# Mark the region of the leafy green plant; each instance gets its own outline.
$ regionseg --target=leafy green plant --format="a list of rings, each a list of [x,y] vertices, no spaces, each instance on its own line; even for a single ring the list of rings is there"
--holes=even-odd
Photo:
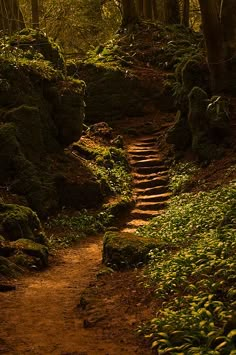
[[[104,231],[106,226],[110,224],[113,217],[108,211],[103,211],[96,214],[92,214],[86,210],[82,210],[78,215],[70,217],[66,215],[60,214],[55,217],[50,218],[45,225],[46,230],[48,235],[49,246],[52,247],[59,247],[57,246],[66,247],[71,245],[75,242],[77,242],[82,238],[88,235],[92,235]],[[51,234],[53,230],[59,231],[57,230],[60,229],[60,233]]]
[[[192,177],[198,170],[197,166],[192,163],[177,163],[170,168],[169,174],[170,178],[169,185],[170,190],[175,194],[179,193],[184,191],[184,190],[190,182]]]
[[[149,225],[142,228],[139,233],[170,243],[168,249],[156,249],[151,252],[151,261],[146,272],[146,285],[152,285],[155,289],[155,293],[162,302],[155,319],[139,328],[139,332],[150,340],[154,353],[158,354],[233,355],[236,351],[236,256],[235,252],[236,248],[236,183],[232,182],[229,186],[219,188],[209,192],[203,192],[196,194],[185,194],[174,198],[166,214],[156,218]]]

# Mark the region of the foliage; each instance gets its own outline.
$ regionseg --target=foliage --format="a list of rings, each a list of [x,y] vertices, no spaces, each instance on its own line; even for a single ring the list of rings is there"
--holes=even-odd
[[[44,0],[41,9],[40,28],[60,44],[66,53],[83,54],[90,48],[94,48],[101,43],[108,40],[117,29],[119,25],[120,19],[119,11],[116,5],[113,1],[87,0],[66,0],[60,1],[48,0]],[[27,26],[31,28],[31,13],[28,1],[24,0],[20,0],[22,10]]]
[[[169,183],[169,187],[173,194],[176,194],[184,191],[190,182],[191,181],[191,177],[198,171],[197,166],[191,163],[177,163],[170,168],[169,175],[170,178]]]
[[[89,166],[92,171],[106,188],[113,194],[119,194],[127,197],[131,197],[131,176],[129,173],[129,169],[128,164],[122,149],[111,147],[104,148],[97,151],[95,162],[90,162]]]
[[[56,217],[52,217],[48,219],[47,223],[45,223],[45,227],[48,234],[48,242],[50,247],[52,248],[60,246],[61,247],[67,247],[78,241],[85,236],[94,234],[104,232],[106,225],[107,227],[113,218],[113,216],[106,211],[101,212],[92,214],[86,210],[81,210],[78,215],[74,216],[70,216],[62,214],[58,214]],[[60,233],[50,234],[53,229],[57,230],[60,229]]]
[[[144,334],[146,338],[151,339],[153,350],[159,354],[183,354],[226,355],[235,353],[235,338],[236,290],[235,286],[236,272],[236,259],[235,254],[236,242],[235,238],[236,230],[236,210],[235,206],[236,190],[236,183],[234,182],[229,185],[209,192],[203,192],[196,194],[184,194],[179,197],[175,197],[165,215],[155,218],[150,225],[142,228],[140,232],[144,236],[153,237],[169,243],[168,249],[156,249],[151,252],[151,261],[147,271],[146,280],[147,284],[153,284],[157,295],[163,302],[156,318],[139,329],[140,333]]]

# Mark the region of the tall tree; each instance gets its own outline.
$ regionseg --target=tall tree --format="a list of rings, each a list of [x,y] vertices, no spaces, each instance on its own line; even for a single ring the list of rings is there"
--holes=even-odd
[[[225,89],[226,69],[225,60],[224,39],[223,30],[218,8],[217,4],[218,0],[199,0],[200,8],[201,9],[202,23],[206,46],[207,50],[207,54],[208,64],[211,76],[211,84],[213,92],[220,92]]]
[[[135,0],[136,5],[136,9],[139,17],[143,17],[144,13],[143,15],[144,1],[145,0]]]
[[[25,26],[23,17],[20,9],[18,0],[0,0],[0,30],[1,30],[5,33],[11,34],[24,28]]]
[[[144,18],[147,19],[152,19],[152,4],[153,0],[144,0],[143,3],[143,10]]]
[[[38,0],[31,0],[32,17],[32,27],[35,28],[39,28],[39,4]]]
[[[179,24],[180,22],[180,14],[179,1],[177,0],[164,0],[164,5],[165,23],[168,24]]]
[[[183,0],[182,18],[182,23],[185,27],[189,27],[189,18],[190,4],[190,0]]]
[[[139,17],[136,8],[134,0],[121,0],[122,6],[122,22],[121,27],[129,27],[139,22]]]

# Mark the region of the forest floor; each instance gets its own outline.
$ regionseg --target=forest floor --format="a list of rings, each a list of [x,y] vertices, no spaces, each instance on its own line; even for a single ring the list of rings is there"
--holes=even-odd
[[[89,237],[71,248],[59,250],[55,255],[51,256],[50,267],[42,273],[31,273],[14,281],[16,289],[11,292],[1,293],[0,332],[0,354],[21,355],[47,355],[51,354],[60,355],[130,355],[134,354],[147,355],[152,353],[148,346],[135,332],[138,326],[143,322],[155,316],[155,309],[158,309],[158,301],[153,295],[151,290],[144,287],[142,275],[143,269],[136,269],[120,272],[115,271],[110,273],[102,266],[102,235]],[[235,163],[234,152],[230,150],[225,158],[201,170],[196,179],[195,189],[211,188],[223,183],[227,183],[227,179],[232,177],[224,174],[225,169]],[[166,115],[159,116],[152,113],[143,118],[129,120],[128,125],[144,135],[148,131],[159,130],[160,134],[159,148],[163,155],[167,154],[167,148],[164,142],[165,131],[171,122]],[[125,130],[128,121],[124,121],[119,130]],[[135,137],[127,139],[127,143],[135,141]]]

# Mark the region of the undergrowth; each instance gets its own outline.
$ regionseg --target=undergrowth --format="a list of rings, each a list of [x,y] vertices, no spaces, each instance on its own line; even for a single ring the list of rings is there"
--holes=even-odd
[[[154,353],[159,354],[231,355],[236,354],[236,289],[235,285],[236,277],[236,183],[232,182],[229,186],[219,188],[209,192],[203,192],[196,194],[184,194],[174,198],[166,213],[153,219],[149,225],[141,228],[139,234],[168,242],[168,248],[161,250],[156,249],[151,252],[151,261],[147,269],[146,278],[146,286],[153,285],[161,304],[155,319],[139,328],[139,332],[150,340]]]
[[[179,192],[184,192],[186,188],[187,188],[191,181],[191,179],[197,171],[198,170],[197,166],[192,163],[177,163],[170,168],[169,173],[169,188],[172,192],[174,194],[181,193]]]
[[[45,225],[45,229],[48,230],[48,240],[50,248],[63,247],[67,247],[80,240],[88,235],[93,235],[97,233],[104,232],[106,226],[108,226],[113,218],[109,211],[104,211],[97,213],[92,214],[92,213],[86,210],[84,210],[73,216],[68,216],[63,214],[59,214],[55,217],[50,218]],[[60,233],[57,232],[60,230]],[[51,231],[55,231],[55,233]]]
[[[116,215],[127,209],[132,200],[131,177],[129,170],[129,166],[123,150],[115,147],[109,147],[87,140],[87,144],[79,142],[74,148],[87,160],[86,164],[93,174],[99,181],[104,191],[104,195],[112,197],[112,202],[104,203],[98,211],[83,210],[71,216],[66,215],[63,213],[49,219],[45,226],[48,233],[49,245],[54,248],[59,247],[66,247],[71,245],[86,236],[104,232],[107,227],[113,224]]]

